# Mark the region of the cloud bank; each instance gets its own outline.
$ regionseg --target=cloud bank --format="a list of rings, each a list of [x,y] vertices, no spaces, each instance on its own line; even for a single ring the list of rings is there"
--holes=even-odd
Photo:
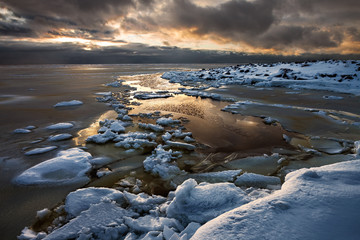
[[[186,52],[204,49],[217,51],[218,50],[236,53],[282,55],[321,54],[360,54],[360,1],[356,0],[225,0],[218,1],[206,0],[171,0],[167,1],[155,0],[92,0],[86,1],[70,0],[47,1],[43,0],[3,0],[0,4],[0,42],[3,47],[13,47],[23,43],[23,48],[37,48],[40,43],[45,48],[57,42],[60,48],[67,48],[71,40],[74,45],[70,48],[72,52],[78,47],[79,52],[85,49],[89,51],[99,52],[114,51],[114,48],[126,52],[136,44],[142,44],[142,51],[148,50],[151,46],[155,47],[160,55],[169,47],[173,49],[182,49]],[[65,45],[60,41],[66,41],[66,37],[68,40]]]

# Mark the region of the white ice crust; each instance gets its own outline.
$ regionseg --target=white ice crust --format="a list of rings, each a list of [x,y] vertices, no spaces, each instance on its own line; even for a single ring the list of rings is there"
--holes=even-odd
[[[89,162],[92,158],[91,154],[84,151],[78,148],[73,148],[58,152],[57,157],[56,157],[40,163],[26,170],[14,179],[15,183],[23,185],[57,185],[77,183],[85,183],[89,181],[87,173],[91,168],[91,164]]]

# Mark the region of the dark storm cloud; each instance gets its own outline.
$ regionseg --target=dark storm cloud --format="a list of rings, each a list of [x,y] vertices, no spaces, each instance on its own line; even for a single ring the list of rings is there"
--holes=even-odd
[[[257,0],[252,2],[232,0],[216,7],[198,7],[189,0],[174,0],[166,10],[167,14],[167,19],[170,19],[169,23],[172,27],[185,28],[195,28],[194,33],[201,35],[205,35],[211,33],[222,35],[232,38],[239,39],[244,35],[255,35],[267,30],[275,20],[272,12],[276,4],[276,0]]]
[[[105,24],[108,20],[126,15],[129,8],[136,6],[133,0],[104,0],[100,1],[96,0],[89,0],[85,1],[77,0],[58,0],[54,1],[40,0],[3,0],[3,5],[8,8],[17,15],[26,19],[26,28],[31,28],[32,30],[40,35],[47,32],[56,31],[61,28],[82,29],[91,29],[94,36],[98,35],[102,35],[111,30],[106,27]]]

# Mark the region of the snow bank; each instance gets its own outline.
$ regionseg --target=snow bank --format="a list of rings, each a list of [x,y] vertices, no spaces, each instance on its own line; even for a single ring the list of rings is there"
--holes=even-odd
[[[360,209],[360,160],[355,160],[309,169],[301,169],[288,174],[281,189],[266,197],[251,202],[224,214],[203,225],[195,234],[192,239],[196,240],[217,239],[357,239],[360,234],[360,222],[356,209]]]
[[[25,171],[14,179],[15,183],[23,185],[57,185],[77,183],[85,183],[89,181],[89,178],[85,174],[91,169],[91,165],[89,162],[92,158],[91,154],[84,151],[78,148],[73,148],[58,152],[57,157],[56,157],[38,164]]]
[[[54,107],[63,107],[74,106],[78,106],[83,104],[83,102],[78,100],[72,100],[70,101],[66,101],[60,102],[54,105]]]
[[[197,222],[202,224],[225,212],[249,202],[249,198],[247,197],[245,192],[231,183],[219,183],[213,184],[203,183],[197,184],[195,180],[189,179],[177,188],[175,192],[175,198],[170,204],[167,210],[167,216],[175,218],[184,224],[192,222]]]

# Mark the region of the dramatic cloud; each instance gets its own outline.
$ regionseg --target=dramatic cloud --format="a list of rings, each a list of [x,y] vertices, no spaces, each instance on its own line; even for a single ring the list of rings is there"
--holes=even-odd
[[[193,50],[209,50],[239,53],[282,55],[317,54],[360,54],[360,1],[356,0],[202,0],[171,0],[167,1],[157,0],[59,0],[55,1],[37,0],[1,0],[0,5],[0,41],[2,45],[11,47],[13,43],[20,43],[29,47],[50,46],[63,46],[71,43],[71,53],[91,55],[88,51],[103,52],[131,48],[137,44],[148,47],[137,50],[137,54],[141,55],[141,51],[148,51],[150,47],[155,47],[158,52],[166,52],[168,48],[177,49],[178,56],[181,49],[185,52]],[[125,50],[121,56],[132,53]],[[162,58],[167,55],[161,54]]]

